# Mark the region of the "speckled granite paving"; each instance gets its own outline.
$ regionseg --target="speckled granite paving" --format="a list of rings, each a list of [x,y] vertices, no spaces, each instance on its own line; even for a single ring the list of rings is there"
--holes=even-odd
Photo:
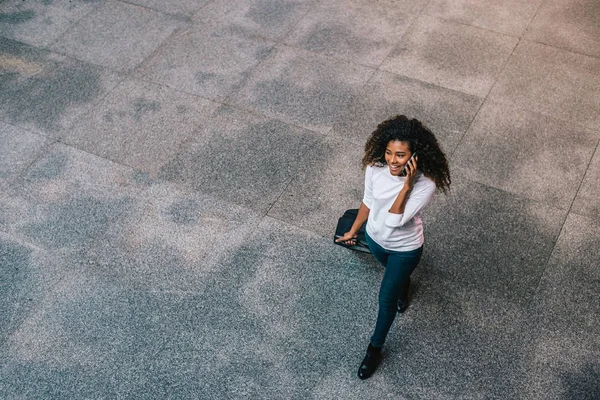
[[[0,0],[0,399],[478,399],[589,400],[600,398],[600,5],[597,0],[86,0]],[[361,382],[355,375],[375,321],[378,285],[383,272],[372,258],[331,244],[337,216],[361,203],[363,178],[359,163],[364,142],[377,123],[397,113],[419,118],[435,131],[450,160],[454,188],[449,196],[438,195],[425,213],[426,251],[413,279],[411,308],[396,320],[387,342],[384,363],[371,379]]]

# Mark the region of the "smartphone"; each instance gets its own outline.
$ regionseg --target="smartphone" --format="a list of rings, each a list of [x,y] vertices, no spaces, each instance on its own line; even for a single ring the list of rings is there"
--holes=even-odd
[[[404,177],[406,176],[407,172],[407,171],[406,167],[413,158],[417,156],[417,152],[413,152],[411,156],[407,162],[402,168],[400,172],[399,176]]]

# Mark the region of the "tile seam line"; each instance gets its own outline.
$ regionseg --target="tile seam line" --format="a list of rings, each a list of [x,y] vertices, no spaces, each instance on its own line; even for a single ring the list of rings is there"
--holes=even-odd
[[[360,86],[356,86],[359,90],[363,88],[377,71],[379,68],[372,65],[367,65],[348,60],[340,57],[314,52],[313,51],[291,45],[281,42],[276,42],[272,39],[267,39],[276,43],[272,48],[273,49],[273,57],[278,50],[296,50],[302,52],[308,53],[313,56],[338,63],[344,63],[350,66],[355,66],[371,70],[372,71],[368,79]],[[271,55],[269,55],[259,63],[256,67],[252,69],[252,73],[258,70],[258,66],[262,64],[272,57]],[[224,101],[229,101],[231,96],[235,95],[235,91],[232,91]],[[250,76],[246,79],[249,80]],[[241,89],[240,87],[235,89]]]
[[[268,215],[272,209],[277,203],[290,186],[293,183],[297,176],[297,174],[293,174],[288,180],[284,188],[276,197],[276,198],[266,211],[261,220],[268,216],[270,215]],[[316,140],[313,145],[309,146],[304,153],[306,155],[320,144]],[[306,160],[305,156],[301,158],[301,162]]]
[[[34,309],[36,310],[42,307],[46,300],[48,295],[54,292],[57,286],[66,279],[69,272],[69,270],[65,271],[61,271],[59,278],[54,282],[45,287],[45,291],[41,297],[32,302],[31,307],[29,311]],[[0,231],[4,234],[12,238],[16,239],[16,241],[23,245],[30,246],[38,251],[54,258],[55,255],[52,249],[48,249],[44,247],[41,247],[34,243],[27,241],[28,238],[20,235],[10,234],[4,231]],[[6,335],[7,339],[14,333],[16,329]],[[10,321],[12,323],[16,315],[12,315]],[[57,250],[63,249],[62,247]]]
[[[17,176],[8,182],[8,188],[16,188],[19,181],[23,180],[26,175],[32,167],[46,155],[50,154],[48,150],[56,143],[58,142],[58,139],[44,136],[41,136],[48,139],[48,143],[45,144],[39,152],[33,159],[31,162],[27,163],[17,175]]]
[[[451,153],[449,158],[453,159],[454,156],[459,147],[463,142],[467,134],[470,130],[475,120],[479,114],[484,105],[487,102],[490,95],[497,83],[500,77],[506,68],[511,59],[522,40],[520,37],[517,42],[514,46],[510,54],[506,58],[503,63],[501,67],[499,68],[493,84],[487,92],[477,110],[474,114],[472,119],[458,141]]]
[[[22,130],[28,133],[47,139],[52,139],[52,137],[38,131],[33,130],[28,127],[23,127],[19,125],[17,125],[3,118],[0,118],[0,122],[10,126],[19,130]]]
[[[547,43],[537,40],[529,39],[524,37],[523,40],[527,42],[533,43],[544,46],[570,53],[598,60],[600,61],[600,55],[595,55],[584,53],[580,51],[575,50]]]
[[[34,249],[34,250],[46,253],[50,253],[52,251],[27,240],[27,237],[22,235],[17,232],[10,232],[4,229],[0,230],[0,234],[6,236],[15,241],[19,244],[24,246],[28,246]]]
[[[486,28],[474,25],[469,24],[454,20],[438,16],[431,15],[424,12],[427,7],[425,7],[423,11],[418,16],[419,19],[422,15],[423,16],[437,20],[437,21],[451,25],[466,27],[485,32],[495,35],[499,35],[506,38],[521,39],[525,33],[531,21],[528,22],[527,26],[524,31],[520,36],[508,34],[504,32],[496,31]],[[537,15],[537,9],[536,12]]]
[[[101,97],[91,104],[88,109],[84,111],[71,122],[69,126],[66,130],[66,132],[70,132],[75,129],[79,122],[83,120],[94,112],[101,103],[121,85],[129,77],[124,74],[116,74],[119,78],[116,84],[111,88],[104,93]],[[59,137],[55,138],[59,142],[60,136],[64,136],[59,133]]]
[[[582,187],[586,177],[587,176],[589,171],[590,171],[590,167],[594,158],[596,154],[600,154],[599,150],[600,146],[600,137],[597,142],[594,150],[591,156],[585,171],[573,198],[569,207],[567,215],[571,214],[573,206]],[[561,232],[564,225],[564,223],[562,228],[561,226]]]
[[[267,219],[271,219],[275,221],[281,222],[281,223],[295,228],[303,231],[312,235],[318,236],[318,237],[326,239],[331,239],[334,237],[323,236],[323,235],[305,227],[300,226],[295,223],[291,221],[287,221],[278,217],[269,215],[264,215],[266,216],[263,216],[260,223],[262,223]]]
[[[399,39],[390,49],[380,63],[376,66],[376,71],[386,71],[381,69],[381,67],[384,63],[390,56],[397,47],[402,43],[404,39],[411,30],[416,24],[418,20],[423,14],[425,9],[429,4],[433,0],[429,0],[423,7],[420,11],[416,14],[411,22]],[[408,12],[404,14],[411,16]],[[364,86],[368,85],[366,82]]]
[[[285,43],[279,43],[279,41],[275,47],[281,47],[302,52],[308,53],[319,58],[339,63],[343,63],[348,65],[360,67],[373,70],[379,69],[373,65],[364,64],[357,62],[341,57],[324,53],[320,53],[297,46]]]
[[[570,211],[566,213],[560,228],[557,233],[553,241],[552,249],[549,253],[543,265],[544,265],[542,272],[536,283],[535,288],[532,295],[528,301],[524,308],[526,314],[529,315],[533,303],[539,292],[542,282],[544,278],[547,274],[550,261],[555,253],[557,249],[558,241],[564,229],[567,220],[570,213]]]
[[[110,163],[116,165],[132,170],[132,172],[147,172],[138,168],[116,160],[114,160],[105,156],[100,155],[76,146],[76,145],[71,144],[60,139],[58,139],[52,144],[59,144],[66,147],[73,149],[77,151],[82,152],[97,158],[101,159]]]
[[[283,47],[293,50],[309,53],[314,56],[321,57],[333,61],[361,67],[374,70],[376,70],[379,68],[374,64],[365,64],[358,62],[352,60],[348,58],[344,58],[336,55],[332,55],[325,53],[316,52],[296,45],[290,44],[283,42],[276,42],[276,46]],[[265,38],[272,41],[275,41],[272,39]]]
[[[488,32],[494,34],[498,34],[507,37],[511,37],[517,39],[521,38],[525,32],[520,35],[522,36],[509,34],[505,32],[497,31],[487,28],[479,26],[466,23],[448,18],[431,15],[423,12],[423,15],[440,20],[440,21],[461,26],[469,27]],[[529,25],[530,21],[529,21],[527,26]]]
[[[230,103],[225,101],[218,101],[199,96],[196,94],[186,92],[179,89],[173,88],[167,85],[138,77],[124,76],[115,87],[103,96],[102,100],[98,101],[97,105],[127,79],[131,79],[135,81],[139,81],[167,89],[190,96],[192,96],[200,100],[211,102],[217,105],[215,111],[224,106],[233,108],[238,111],[244,112],[258,117],[279,122],[283,124],[303,130],[324,137],[330,137],[329,132],[332,128],[329,128],[327,133],[320,132],[307,127],[302,126],[292,122],[288,122],[276,117],[270,116],[253,109],[244,108],[234,103]],[[63,145],[89,154],[106,160],[113,163],[142,172],[147,172],[138,168],[116,160],[95,153],[84,149],[73,144],[63,138],[54,138],[53,143],[59,143]],[[195,140],[195,136],[191,136],[181,141],[177,148],[178,152],[184,146]],[[70,129],[74,129],[76,124],[82,119],[84,115],[88,115],[95,111],[93,109],[77,118]]]
[[[408,32],[420,15],[422,11],[417,14],[412,14],[402,11],[403,14],[414,18],[409,25],[404,33],[402,34],[397,43],[393,44],[390,49],[378,64],[366,64],[354,61],[349,58],[345,58],[334,55],[312,51],[301,46],[292,44],[285,41],[285,40],[294,29],[299,26],[303,19],[313,10],[309,10],[304,15],[292,29],[291,29],[280,39],[274,40],[279,44],[289,48],[307,52],[317,55],[329,58],[335,61],[345,62],[348,63],[373,69],[376,71],[380,69],[379,68]],[[324,3],[320,3],[315,8],[319,7]]]
[[[361,95],[362,93],[367,87],[378,73],[381,73],[378,68],[372,71],[369,76],[361,86],[357,88],[356,93],[352,94],[346,101],[334,121],[324,134],[325,136],[330,137],[337,137],[342,140],[347,141],[351,143],[355,143],[350,139],[342,137],[342,135],[336,135],[334,130],[336,123],[339,123],[342,118],[349,112],[353,102],[353,99]],[[361,144],[362,147],[365,144]]]
[[[57,43],[62,39],[71,31],[75,28],[80,25],[83,20],[104,5],[101,2],[98,6],[94,7],[87,13],[80,18],[54,40],[52,41],[47,45],[41,48],[46,49],[54,52],[51,48],[51,46]],[[66,55],[58,52],[55,53],[67,56]]]
[[[157,54],[174,38],[180,34],[185,32],[190,26],[181,26],[175,28],[171,33],[160,42],[158,46],[138,63],[126,72],[127,76],[133,78],[138,76],[141,78],[148,74],[141,73],[141,69],[143,69],[150,61]],[[170,15],[168,14],[162,14],[165,15]],[[183,23],[187,24],[188,22]]]
[[[60,50],[46,47],[39,47],[33,46],[24,42],[18,42],[20,43],[32,47],[39,51],[47,51],[60,56],[92,66],[99,67],[116,74],[128,76],[134,69],[128,69],[120,70],[113,67],[100,64],[94,61],[86,60],[77,57],[73,55],[68,54]],[[9,40],[14,40],[13,38]]]
[[[272,53],[259,62],[256,66],[252,68],[245,82],[248,82],[252,77],[251,75],[258,71],[260,66],[271,58],[275,56],[280,46],[289,49],[303,51],[319,57],[333,61],[338,61],[343,62],[349,65],[354,65],[372,70],[369,76],[362,85],[357,87],[357,91],[361,91],[379,71],[375,67],[353,62],[348,60],[310,51],[305,49],[289,45],[285,43],[275,41],[272,39],[266,39],[276,44],[272,48]],[[250,108],[243,108],[235,103],[233,97],[242,90],[245,84],[241,84],[241,86],[233,89],[224,99],[218,102],[221,104],[228,106],[270,119],[278,121],[288,125],[296,127],[316,133],[326,137],[330,135],[335,123],[328,127],[325,133],[306,127],[304,127],[292,122],[286,122],[277,117],[272,117]],[[347,103],[343,108],[343,112],[347,110],[350,103],[349,99]]]
[[[48,151],[54,144],[58,142],[58,139],[54,137],[41,134],[37,132],[32,131],[28,129],[24,129],[26,132],[34,134],[43,138],[47,139],[48,141],[40,150],[38,154],[31,161],[27,163],[15,177],[8,182],[8,186],[11,187],[15,185],[18,181],[22,180],[32,167],[47,154],[49,154]],[[17,128],[22,129],[18,125]]]
[[[531,24],[535,18],[538,14],[540,10],[543,6],[544,5],[550,1],[551,0],[544,0],[542,1],[541,1],[537,8],[535,12],[528,22],[525,28],[525,30],[522,36],[526,35],[525,34],[528,30]]]
[[[559,238],[564,229],[567,220],[571,211],[574,202],[580,190],[592,160],[598,148],[600,141],[599,140],[593,153],[577,190],[569,208],[566,213],[560,228],[556,235],[552,249],[549,254],[544,265],[543,271],[540,275],[533,294],[527,303],[524,311],[529,315],[534,300],[538,294],[540,289],[543,278],[547,275],[548,267],[551,259],[557,248]],[[531,24],[544,4],[546,4],[550,0],[545,0],[541,2],[536,11],[525,28],[525,32],[527,32]],[[519,42],[515,48],[520,44],[522,40],[528,41],[526,40],[528,39],[520,38]],[[488,94],[492,92],[493,87]]]
[[[153,12],[155,12],[171,17],[180,18],[181,16],[185,17],[182,19],[186,20],[191,19],[191,16],[206,6],[206,4],[197,10],[191,12],[191,15],[184,12],[180,13],[172,13],[157,9],[142,4],[138,4],[133,2],[129,0],[114,0],[122,3],[143,8]]]
[[[147,80],[142,80],[145,82],[163,87],[177,92],[196,97],[196,98],[218,104],[214,112],[223,107],[229,107],[241,112],[243,112],[257,117],[279,122],[285,125],[309,132],[324,137],[329,137],[329,132],[332,128],[329,128],[327,133],[320,132],[307,127],[302,126],[292,122],[285,121],[277,117],[270,116],[252,108],[245,108],[235,103],[226,102],[226,100],[220,101],[209,99],[177,89],[158,83]],[[183,146],[188,144],[194,140],[196,136],[191,136],[183,140],[177,147],[179,149]]]
[[[73,29],[80,25],[81,21],[108,2],[98,6],[81,18],[54,41],[49,44],[51,45],[40,48],[68,58],[92,65],[104,68],[108,71],[130,77],[138,68],[155,54],[159,48],[160,48],[174,35],[184,29],[184,27],[175,28],[150,54],[132,67],[123,69],[118,69],[114,67],[101,64],[94,61],[86,60],[78,58],[73,55],[64,52],[50,47],[58,42],[64,36]],[[119,0],[110,0],[114,2],[125,4],[130,6],[145,9],[160,14],[164,16],[173,17],[173,15],[164,13],[139,5],[126,2]]]
[[[561,225],[552,241],[552,248],[543,264],[544,265],[542,272],[531,297],[527,302],[524,308],[524,312],[528,313],[532,302],[538,292],[542,280],[546,273],[549,262],[556,249],[557,242],[563,230],[570,211],[558,209],[565,212],[565,216]],[[499,188],[468,178],[463,178],[466,180],[496,190],[500,191],[522,201],[529,202],[533,204],[539,204],[545,207],[552,207],[545,203],[525,197],[521,195],[509,192],[503,189]]]
[[[329,137],[329,132],[332,128],[328,128],[327,134],[307,127],[296,124],[298,123],[285,121],[278,117],[270,116],[252,108],[245,108],[237,103],[233,103],[226,101],[218,102],[223,106],[230,107],[235,109],[239,111],[245,112],[252,115],[279,122],[283,124],[303,130],[326,137]]]
[[[317,1],[317,4],[315,4],[314,8],[308,7],[307,11],[301,16],[295,24],[283,34],[282,33],[281,37],[276,40],[278,43],[285,44],[284,41],[290,34],[292,32],[296,29],[307,16],[311,11],[316,10],[323,4],[322,1]],[[310,2],[306,2],[307,5],[310,6]]]
[[[568,119],[550,114],[544,111],[540,111],[532,108],[524,107],[517,107],[512,103],[508,101],[500,99],[492,99],[486,100],[490,103],[495,103],[499,105],[511,108],[517,110],[521,110],[531,114],[535,114],[546,118],[552,120],[565,123],[572,125],[578,129],[596,133],[600,135],[600,126],[596,127],[593,127],[584,123],[573,120]]]
[[[262,59],[255,65],[249,69],[246,77],[245,77],[228,92],[224,95],[222,100],[218,102],[222,104],[228,104],[228,103],[234,95],[239,93],[245,86],[250,80],[253,76],[254,72],[260,69],[261,66],[277,52],[277,48],[278,42],[269,39],[259,38],[262,40],[266,40],[274,44],[269,48],[269,54]],[[246,36],[239,35],[233,35],[237,38],[248,39],[255,41],[253,39]]]
[[[208,8],[208,6],[216,2],[214,1],[216,0],[208,0],[206,3],[197,10],[193,12],[189,15],[190,21],[191,19],[193,24],[194,23],[193,20],[196,16],[196,15],[200,13],[203,9]]]
[[[111,92],[125,80],[130,77],[130,73],[134,71],[125,72],[89,61],[80,59],[68,54],[45,47],[39,47],[13,39],[8,38],[8,39],[41,52],[47,51],[49,53],[55,54],[65,58],[65,61],[56,61],[61,66],[68,60],[80,63],[86,66],[95,67],[107,72],[112,73],[118,76],[117,83],[94,103],[89,104],[91,108],[103,101]],[[33,133],[52,139],[54,137],[45,133],[39,133],[28,128],[15,125],[9,122],[4,119],[0,119],[1,121],[27,131]],[[83,115],[88,115],[90,111],[86,111],[80,116],[76,117],[72,123],[73,125],[78,122]],[[37,76],[42,73],[40,71],[33,75],[33,77]],[[131,77],[138,80],[140,78]]]

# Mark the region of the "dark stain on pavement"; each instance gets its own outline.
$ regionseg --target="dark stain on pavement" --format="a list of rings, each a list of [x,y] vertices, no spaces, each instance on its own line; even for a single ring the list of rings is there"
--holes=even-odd
[[[296,173],[303,155],[317,141],[317,134],[299,131],[273,119],[251,124],[242,128],[232,128],[236,131],[228,136],[216,131],[209,140],[199,145],[190,147],[179,154],[162,168],[159,178],[173,181],[187,181],[195,188],[206,193],[219,194],[230,196],[235,192],[239,203],[250,204],[256,202],[265,202],[273,193],[277,193],[292,175]]]
[[[497,47],[492,43],[479,37],[463,35],[455,32],[445,32],[442,39],[439,31],[427,32],[426,37],[421,41],[433,45],[425,47],[421,54],[422,59],[435,68],[444,71],[448,71],[463,79],[475,79],[486,76],[486,71],[495,72],[489,69],[491,66],[490,62],[502,49]],[[497,69],[501,66],[497,65]]]
[[[23,301],[27,301],[27,297],[23,297],[27,290],[35,283],[35,279],[31,274],[30,268],[31,250],[15,242],[0,238],[0,315],[2,316],[3,322],[0,327],[0,333],[5,333],[16,325],[15,319],[20,319],[16,312]]]
[[[34,166],[27,175],[27,180],[50,180],[59,177],[64,171],[68,164],[69,160],[68,156],[62,152],[53,152],[40,163]]]
[[[342,82],[322,82],[311,87],[306,87],[298,85],[293,82],[280,79],[259,82],[254,89],[254,97],[262,109],[271,110],[288,115],[295,121],[309,125],[320,124],[327,126],[332,125],[337,118],[339,113],[344,110],[354,91]]]
[[[330,53],[334,50],[340,52],[351,54],[367,54],[371,53],[376,49],[385,45],[384,43],[375,41],[362,37],[356,36],[344,26],[334,25],[318,26],[303,42],[303,46],[312,51],[325,54]]]
[[[199,71],[195,75],[195,79],[197,84],[202,85],[206,84],[208,82],[213,80],[218,76],[216,73]]]
[[[50,206],[44,219],[40,221],[34,221],[24,226],[24,233],[28,236],[34,238],[44,246],[51,248],[76,247],[81,247],[89,245],[105,237],[111,222],[124,212],[125,207],[130,201],[125,198],[110,200],[102,199],[86,196],[66,200]]]
[[[0,13],[0,24],[4,23],[11,24],[20,24],[29,21],[35,17],[35,13],[29,9],[25,11],[21,11],[9,13]]]
[[[169,207],[168,211],[168,215],[170,219],[174,222],[178,224],[183,224],[188,225],[193,224],[197,222],[199,217],[199,204],[195,200],[189,199],[182,199],[175,202]]]
[[[45,132],[53,132],[62,128],[60,123],[63,115],[68,111],[70,107],[90,103],[102,93],[100,69],[76,61],[65,62],[56,62],[48,59],[45,52],[35,50],[29,47],[10,40],[0,39],[0,115],[4,115],[8,123],[17,124],[22,123],[32,123]]]
[[[586,360],[577,370],[571,363],[568,367],[569,371],[561,371],[560,376],[564,389],[562,395],[564,399],[593,400],[597,400],[600,393],[600,365],[590,354],[590,359]]]
[[[138,98],[133,104],[133,112],[134,110],[133,118],[137,121],[141,121],[142,117],[149,113],[157,112],[161,109],[161,105],[159,102],[142,98]]]
[[[246,15],[253,21],[262,26],[267,27],[271,27],[275,25],[282,26],[294,11],[302,3],[294,2],[284,2],[277,0],[258,0],[248,11]]]

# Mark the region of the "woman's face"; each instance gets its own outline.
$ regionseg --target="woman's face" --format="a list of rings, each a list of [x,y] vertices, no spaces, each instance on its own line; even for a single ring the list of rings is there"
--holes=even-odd
[[[388,143],[385,152],[385,160],[389,167],[391,174],[395,176],[399,175],[402,168],[408,161],[412,154],[409,148],[408,142],[403,141],[393,140]]]

